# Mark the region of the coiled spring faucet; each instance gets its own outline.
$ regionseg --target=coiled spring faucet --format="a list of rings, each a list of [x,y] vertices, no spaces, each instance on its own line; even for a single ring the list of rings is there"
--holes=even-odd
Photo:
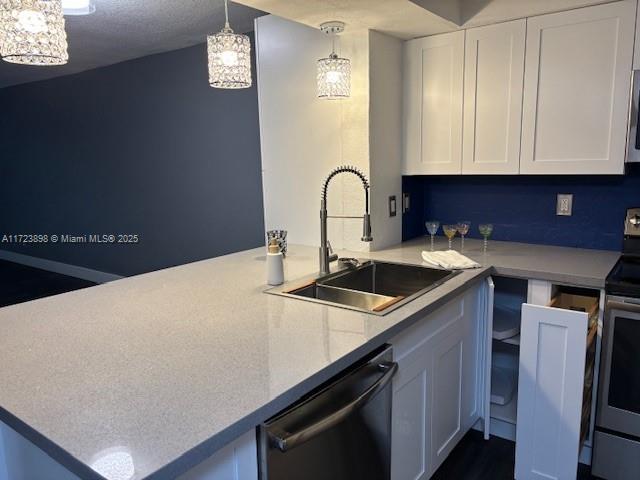
[[[341,166],[334,169],[328,176],[324,182],[322,190],[320,215],[321,225],[321,242],[319,252],[319,270],[321,275],[325,275],[330,273],[330,263],[338,258],[332,251],[331,246],[327,238],[327,218],[358,218],[360,217],[340,216],[329,216],[327,212],[327,194],[330,181],[337,175],[341,173],[350,173],[356,175],[362,182],[365,193],[365,212],[363,216],[363,234],[361,238],[362,242],[370,242],[373,240],[371,230],[371,226],[369,204],[369,190],[370,186],[366,176],[360,170],[353,166]]]

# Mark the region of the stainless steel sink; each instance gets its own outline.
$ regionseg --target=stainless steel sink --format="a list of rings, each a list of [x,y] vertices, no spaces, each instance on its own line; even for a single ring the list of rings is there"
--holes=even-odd
[[[344,269],[328,275],[317,278],[307,278],[267,290],[268,293],[322,303],[379,315],[383,315],[409,302],[442,284],[460,272],[413,265],[375,261],[365,261],[358,266]]]

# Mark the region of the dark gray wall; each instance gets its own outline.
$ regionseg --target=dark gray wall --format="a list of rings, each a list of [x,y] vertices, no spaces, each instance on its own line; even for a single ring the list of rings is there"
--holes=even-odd
[[[250,90],[222,91],[208,87],[205,44],[189,48],[139,59],[70,76],[0,90],[0,234],[58,234],[127,233],[141,235],[139,245],[72,245],[68,244],[24,245],[0,244],[2,249],[122,275],[131,275],[263,245],[264,230],[257,95],[255,84]]]

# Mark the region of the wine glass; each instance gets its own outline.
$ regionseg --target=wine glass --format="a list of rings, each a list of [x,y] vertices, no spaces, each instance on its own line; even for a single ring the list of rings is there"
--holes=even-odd
[[[443,230],[448,240],[448,246],[449,250],[452,250],[452,241],[455,236],[457,232],[457,225],[443,225]]]
[[[458,232],[460,233],[461,237],[461,251],[464,251],[464,244],[465,236],[469,231],[471,225],[471,221],[460,221],[456,226]]]
[[[426,222],[425,225],[430,236],[431,248],[432,253],[434,250],[434,238],[438,231],[440,226],[440,222],[435,220],[431,220]]]
[[[494,228],[492,224],[480,224],[479,227],[479,233],[483,236],[484,240],[483,245],[483,254],[485,254],[486,256],[488,244],[488,240],[492,233]]]

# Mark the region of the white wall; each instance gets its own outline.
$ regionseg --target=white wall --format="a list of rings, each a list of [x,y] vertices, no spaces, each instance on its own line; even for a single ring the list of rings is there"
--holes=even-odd
[[[401,192],[400,162],[401,94],[401,42],[385,35],[365,30],[347,31],[340,36],[338,53],[350,59],[352,67],[352,86],[350,99],[328,101],[316,98],[316,60],[330,53],[331,41],[317,29],[271,15],[256,19],[256,32],[265,223],[266,229],[279,228],[289,230],[289,242],[319,246],[319,208],[322,183],[332,168],[345,164],[355,165],[371,178],[371,211],[374,242],[370,248],[379,248],[400,242],[401,236],[401,212],[393,219],[388,218],[387,196],[396,194],[399,203]],[[333,179],[329,192],[329,215],[361,216],[364,212],[364,192],[357,177],[345,174]],[[329,239],[334,247],[360,251],[368,250],[370,245],[361,242],[362,219],[329,219]]]
[[[348,33],[341,36],[339,52],[352,59],[352,95],[350,99],[329,101],[318,99],[316,92],[316,60],[331,53],[331,41],[319,30],[271,15],[256,19],[256,32],[262,163],[266,229],[281,228],[289,231],[289,242],[310,245],[319,245],[319,218],[320,196],[322,183],[332,168],[346,163],[358,166],[368,175],[368,34],[364,33]],[[329,213],[335,215],[362,215],[364,210],[363,192],[355,177],[344,175],[334,180],[329,192]],[[335,248],[364,248],[359,239],[361,235],[361,221],[329,219],[329,238]]]
[[[369,39],[370,53],[369,70],[370,84],[370,129],[369,133],[370,151],[370,172],[372,187],[372,221],[374,238],[372,249],[378,249],[400,243],[402,239],[402,175],[402,143],[402,40],[374,31],[370,31]],[[389,217],[388,198],[396,195],[397,213],[396,217]]]

